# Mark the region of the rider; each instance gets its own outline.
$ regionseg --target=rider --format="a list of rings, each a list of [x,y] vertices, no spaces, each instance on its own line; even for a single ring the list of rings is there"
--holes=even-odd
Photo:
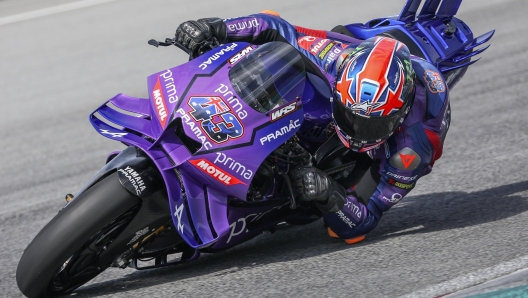
[[[330,236],[343,239],[350,244],[363,240],[366,234],[373,230],[384,212],[396,204],[414,188],[418,179],[431,172],[433,164],[442,154],[443,143],[450,121],[450,112],[447,86],[437,68],[423,59],[410,55],[408,47],[403,43],[389,37],[379,36],[366,40],[360,40],[330,31],[314,30],[291,25],[275,12],[263,11],[262,13],[229,19],[209,18],[181,23],[176,32],[176,40],[192,51],[196,51],[202,43],[216,38],[220,43],[243,41],[260,44],[272,41],[288,42],[303,54],[307,70],[325,79],[333,93],[332,104],[333,129],[343,144],[354,152],[363,169],[359,179],[347,185],[347,190],[324,172],[312,167],[304,167],[293,172],[293,178],[303,201],[314,201],[321,211]]]

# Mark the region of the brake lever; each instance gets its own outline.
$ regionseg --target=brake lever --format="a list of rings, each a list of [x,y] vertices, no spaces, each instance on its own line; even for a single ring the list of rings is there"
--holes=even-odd
[[[178,42],[173,38],[167,38],[166,37],[165,42],[161,42],[154,39],[149,40],[148,43],[148,44],[156,47],[163,46],[171,46],[173,45],[177,47],[183,51],[191,57],[193,54],[191,51]]]
[[[189,55],[189,61],[203,54],[208,51],[220,46],[220,44],[217,39],[213,37],[210,41],[206,41],[201,44],[196,51],[196,53],[190,50],[177,41],[173,38],[165,38],[165,42],[161,42],[154,39],[148,40],[148,44],[156,47],[163,46],[169,46],[173,45],[177,47]]]
[[[166,42],[161,42],[154,39],[149,40],[148,43],[148,44],[156,47],[163,46],[169,46],[173,44],[172,41],[173,40],[168,38],[164,41]]]

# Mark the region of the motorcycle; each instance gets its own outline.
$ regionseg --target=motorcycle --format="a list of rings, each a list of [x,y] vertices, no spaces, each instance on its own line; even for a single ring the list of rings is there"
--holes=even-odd
[[[305,67],[301,54],[289,44],[278,42],[255,45],[243,42],[219,45],[213,43],[203,44],[200,55],[181,65],[161,71],[148,77],[149,98],[136,98],[120,94],[107,101],[90,115],[90,122],[101,135],[125,144],[127,149],[109,154],[104,167],[74,195],[66,195],[67,203],[38,234],[24,251],[17,268],[16,279],[21,292],[28,297],[58,296],[69,293],[90,280],[109,267],[131,267],[141,270],[175,265],[195,260],[203,253],[214,253],[238,245],[266,231],[273,230],[285,224],[305,224],[321,218],[321,214],[310,205],[297,201],[288,173],[299,166],[314,165],[342,181],[353,175],[356,162],[338,139],[325,134],[331,121],[329,91],[322,79]],[[488,47],[476,48],[491,40],[494,30],[474,39],[469,27],[461,20],[455,17],[462,0],[426,1],[417,14],[421,0],[408,0],[399,16],[375,19],[364,24],[351,24],[334,28],[331,37],[346,42],[378,36],[388,36],[404,42],[413,54],[429,61],[438,67],[450,89],[462,78],[469,66],[477,61],[470,58],[483,52]],[[164,42],[148,41],[156,46],[180,45],[172,38]]]

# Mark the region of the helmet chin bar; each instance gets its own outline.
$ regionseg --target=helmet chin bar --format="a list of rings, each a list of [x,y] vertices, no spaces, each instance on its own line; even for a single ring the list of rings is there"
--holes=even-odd
[[[385,142],[385,140],[383,139],[376,140],[374,143],[369,143],[366,141],[361,141],[355,140],[350,137],[340,130],[338,126],[334,120],[334,126],[337,135],[346,148],[356,152],[363,153],[373,149],[379,146]],[[388,136],[390,137],[393,133],[392,133]]]

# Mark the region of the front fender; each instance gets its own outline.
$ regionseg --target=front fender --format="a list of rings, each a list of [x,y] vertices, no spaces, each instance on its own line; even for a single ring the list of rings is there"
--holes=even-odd
[[[148,216],[139,216],[145,219],[159,217],[159,222],[163,223],[163,219],[168,219],[172,218],[175,228],[183,239],[192,247],[196,248],[209,245],[212,243],[197,240],[197,236],[189,214],[189,207],[185,197],[182,196],[180,177],[177,176],[179,172],[171,168],[164,168],[156,165],[151,156],[135,146],[129,146],[112,159],[83,186],[75,196],[76,197],[96,183],[101,179],[114,172],[118,172],[120,182],[132,195],[137,196],[143,199],[143,206],[139,214],[145,209],[151,210]],[[137,231],[142,230],[141,223],[145,226],[147,222],[151,222],[148,228],[153,228],[152,220],[146,220],[139,223],[131,225]],[[144,208],[146,205],[152,205],[152,207]]]
[[[114,172],[118,172],[119,179],[124,188],[133,194],[143,198],[156,191],[163,185],[163,181],[158,171],[156,166],[147,155],[137,148],[133,146],[129,146],[104,165],[76,194],[75,198],[103,178]],[[140,176],[138,172],[143,173]]]
[[[166,225],[172,218],[170,205],[167,200],[168,196],[164,180],[157,167],[150,157],[140,149],[134,146],[129,146],[107,162],[105,166],[91,178],[75,196],[71,203],[81,194],[106,177],[117,171],[117,178],[122,187],[127,190],[130,195],[130,200],[141,200],[141,206],[134,218],[113,242],[120,244],[113,246],[122,248],[124,246],[130,247],[140,240],[137,235],[145,236],[152,232],[161,226]],[[112,195],[108,194],[109,199],[112,199]],[[180,239],[173,239],[177,242]]]

